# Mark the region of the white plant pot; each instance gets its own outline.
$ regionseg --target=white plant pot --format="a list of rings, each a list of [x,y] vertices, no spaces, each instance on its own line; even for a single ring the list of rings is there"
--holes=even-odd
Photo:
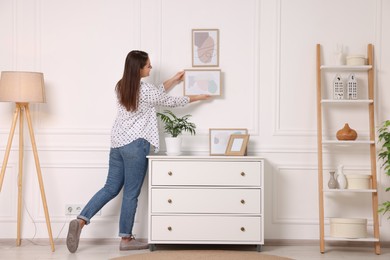
[[[167,149],[166,153],[167,155],[171,155],[175,156],[176,155],[180,155],[181,153],[181,148],[182,138],[180,137],[165,137],[166,149]]]

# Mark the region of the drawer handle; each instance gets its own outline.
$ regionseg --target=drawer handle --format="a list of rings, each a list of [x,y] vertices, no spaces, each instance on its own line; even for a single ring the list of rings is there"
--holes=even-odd
[[[242,199],[241,202],[241,204],[245,204],[245,200]]]
[[[170,199],[168,199],[168,203],[170,203],[171,205],[172,201],[171,199]]]
[[[244,227],[241,227],[241,231],[244,232],[246,231]]]
[[[172,231],[172,227],[170,226],[169,225],[167,229],[169,230],[167,231]]]
[[[170,176],[172,176],[172,171],[169,171],[168,174]]]
[[[246,175],[245,172],[241,172],[241,176],[245,177],[244,176]]]

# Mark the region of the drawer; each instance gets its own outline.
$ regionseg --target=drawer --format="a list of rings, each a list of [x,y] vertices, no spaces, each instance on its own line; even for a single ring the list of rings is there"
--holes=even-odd
[[[152,213],[233,213],[261,214],[261,189],[227,189],[187,188],[179,189],[157,188],[152,188],[151,193],[151,209]]]
[[[158,241],[173,241],[177,240],[184,241],[210,241],[249,242],[257,242],[262,243],[261,217],[243,217],[221,216],[151,216],[151,232],[149,242]]]
[[[262,166],[261,162],[242,162],[238,161],[234,162],[224,161],[188,161],[172,160],[170,161],[152,161],[150,167],[149,171],[151,174],[151,185],[195,185],[232,186],[261,186],[262,172]]]

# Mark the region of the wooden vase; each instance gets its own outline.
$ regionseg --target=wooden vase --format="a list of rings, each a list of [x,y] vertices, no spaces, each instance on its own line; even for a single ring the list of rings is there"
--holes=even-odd
[[[348,123],[346,123],[343,128],[337,131],[336,136],[338,140],[345,141],[356,140],[358,135],[357,136],[357,132],[349,127]]]

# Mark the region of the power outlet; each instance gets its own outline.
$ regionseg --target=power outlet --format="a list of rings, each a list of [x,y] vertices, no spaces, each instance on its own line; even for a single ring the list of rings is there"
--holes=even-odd
[[[85,206],[84,204],[66,204],[65,207],[65,215],[78,215],[80,214],[82,210]],[[96,216],[100,216],[101,214],[101,210],[94,215]]]
[[[78,215],[80,214],[82,209],[85,205],[79,204],[66,204],[65,207],[65,215]]]

